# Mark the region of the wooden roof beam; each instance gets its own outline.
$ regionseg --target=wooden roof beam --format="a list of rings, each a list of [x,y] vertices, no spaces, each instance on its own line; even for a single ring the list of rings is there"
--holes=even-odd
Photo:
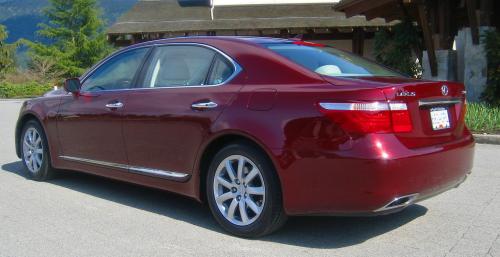
[[[391,5],[389,6],[383,6],[369,10],[364,13],[365,16],[368,21],[377,18],[385,18],[390,16],[392,17],[396,16],[398,17],[402,17],[402,10],[396,5]]]
[[[354,3],[351,5],[347,6],[343,9],[341,10],[345,12],[347,18],[357,15],[362,15],[366,12],[370,10],[376,9],[388,4],[396,2],[398,0],[386,0],[368,1],[364,0],[366,1],[361,1]]]

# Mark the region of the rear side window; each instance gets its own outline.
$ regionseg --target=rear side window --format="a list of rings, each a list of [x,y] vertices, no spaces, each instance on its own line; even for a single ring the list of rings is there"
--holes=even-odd
[[[221,84],[230,78],[234,71],[234,68],[232,64],[225,58],[218,54],[214,62],[211,73],[208,80],[208,85],[216,85]]]
[[[290,43],[282,43],[278,44],[265,44],[264,46],[273,51],[302,66],[321,75],[334,76],[402,76],[402,75],[375,63],[358,56],[331,47],[323,46],[313,46],[301,45]]]
[[[197,46],[164,46],[158,48],[155,52],[147,72],[146,71],[145,87],[155,88],[160,87],[172,87],[193,86],[204,85],[216,53],[209,49]]]

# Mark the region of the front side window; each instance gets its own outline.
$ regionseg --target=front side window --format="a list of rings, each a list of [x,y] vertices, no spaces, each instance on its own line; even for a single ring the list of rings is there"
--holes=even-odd
[[[395,76],[399,77],[403,75],[363,58],[331,47],[319,45],[315,46],[312,43],[311,46],[291,43],[273,43],[263,45],[271,50],[304,67],[319,74],[329,76],[351,77],[360,76]]]
[[[205,85],[208,73],[216,55],[214,51],[201,46],[179,45],[174,45],[168,46],[159,47],[155,52],[146,75],[145,83],[145,87],[153,88],[170,87],[179,87]]]
[[[150,48],[141,48],[139,49],[131,50],[113,57],[95,70],[84,82],[82,86],[82,92],[90,92],[108,90],[113,90],[128,89],[133,87],[133,82],[135,75],[140,67],[149,49]]]

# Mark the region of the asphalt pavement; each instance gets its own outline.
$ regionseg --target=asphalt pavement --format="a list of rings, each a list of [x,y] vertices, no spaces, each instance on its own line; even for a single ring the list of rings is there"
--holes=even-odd
[[[240,239],[226,234],[213,220],[207,207],[189,199],[169,193],[75,172],[64,173],[50,182],[36,182],[26,178],[26,174],[14,150],[14,129],[21,101],[0,101],[0,256],[225,256],[424,256],[500,256],[500,146],[477,144],[474,170],[462,186],[410,207],[403,212],[387,216],[363,218],[316,217],[295,217],[290,219],[284,228],[269,236],[253,240]]]

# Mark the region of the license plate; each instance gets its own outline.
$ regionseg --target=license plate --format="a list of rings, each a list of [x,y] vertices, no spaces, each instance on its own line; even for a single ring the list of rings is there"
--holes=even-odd
[[[447,108],[432,108],[430,111],[432,126],[433,130],[442,130],[450,128],[450,123],[449,116]]]

